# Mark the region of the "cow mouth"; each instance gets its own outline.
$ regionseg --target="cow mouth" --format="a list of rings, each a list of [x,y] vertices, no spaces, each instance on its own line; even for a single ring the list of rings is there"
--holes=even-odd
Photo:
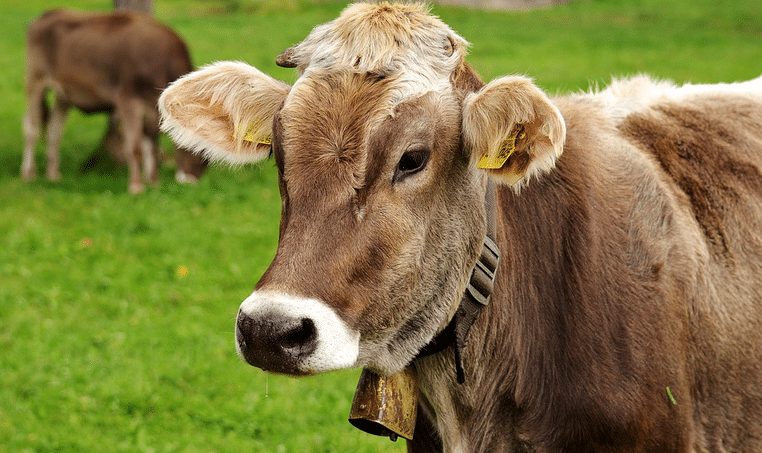
[[[272,292],[256,291],[242,303],[236,322],[236,348],[240,356],[249,364],[269,372],[292,375],[309,375],[322,372],[352,367],[357,363],[359,348],[359,332],[352,329],[329,307],[321,301]]]
[[[310,369],[305,370],[300,365],[308,356],[315,352],[317,345],[316,337],[317,333],[313,320],[305,318],[290,322],[278,319],[257,323],[244,314],[239,313],[236,329],[236,337],[237,349],[242,358],[249,364],[268,372],[292,375],[304,375],[315,374]]]

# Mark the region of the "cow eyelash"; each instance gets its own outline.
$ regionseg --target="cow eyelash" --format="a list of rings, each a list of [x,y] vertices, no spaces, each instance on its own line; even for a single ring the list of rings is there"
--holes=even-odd
[[[415,150],[408,151],[403,154],[397,166],[394,177],[394,182],[396,182],[420,171],[425,167],[429,159],[429,151],[426,149],[413,149]]]

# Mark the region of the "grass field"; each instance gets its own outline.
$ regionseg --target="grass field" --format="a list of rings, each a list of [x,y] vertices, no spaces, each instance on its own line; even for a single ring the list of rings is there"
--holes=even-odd
[[[42,0],[5,0],[0,7],[0,242],[0,451],[360,451],[404,451],[404,444],[364,435],[345,422],[358,372],[354,370],[303,379],[267,375],[238,361],[233,349],[233,322],[239,302],[248,294],[276,251],[279,199],[273,163],[242,169],[213,168],[198,186],[179,186],[172,181],[172,168],[165,164],[161,186],[135,198],[126,194],[126,170],[80,174],[78,167],[99,141],[106,118],[72,114],[61,146],[63,181],[55,185],[41,179],[28,185],[18,179],[21,151],[20,119],[23,111],[23,35],[26,25],[45,9],[58,5]],[[481,12],[450,8],[433,9],[473,44],[470,60],[485,78],[516,72],[530,74],[550,92],[574,91],[605,83],[613,75],[646,72],[680,81],[709,82],[748,79],[762,74],[762,10],[758,1],[666,0],[601,1],[575,0],[554,10],[514,13]],[[263,4],[254,0],[200,1],[156,0],[158,17],[176,28],[189,43],[196,65],[222,59],[242,59],[288,82],[296,75],[273,64],[276,54],[306,35],[313,25],[333,18],[343,6],[338,2],[273,1]],[[107,10],[110,0],[79,0],[65,3],[82,9]]]

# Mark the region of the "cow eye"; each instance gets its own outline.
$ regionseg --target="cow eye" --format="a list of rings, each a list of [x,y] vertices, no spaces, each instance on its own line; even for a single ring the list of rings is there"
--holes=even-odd
[[[400,159],[395,173],[394,180],[398,181],[404,178],[420,171],[426,166],[429,158],[429,151],[424,149],[416,149],[404,153]]]

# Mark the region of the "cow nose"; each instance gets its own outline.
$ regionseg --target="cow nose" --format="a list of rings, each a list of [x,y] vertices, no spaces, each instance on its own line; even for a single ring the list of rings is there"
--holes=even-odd
[[[314,321],[308,317],[292,318],[278,314],[270,314],[259,317],[246,315],[243,311],[238,313],[236,335],[239,348],[244,359],[250,364],[264,370],[295,374],[298,373],[297,366],[301,359],[313,353],[317,346],[317,331]]]

